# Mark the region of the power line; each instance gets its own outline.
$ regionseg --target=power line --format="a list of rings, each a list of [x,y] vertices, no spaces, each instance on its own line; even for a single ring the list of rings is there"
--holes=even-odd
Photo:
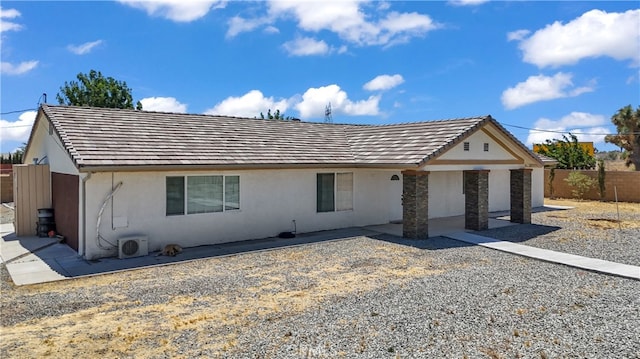
[[[33,125],[16,125],[12,126],[6,126],[0,127],[1,129],[16,128],[26,127],[30,127]]]
[[[620,133],[603,133],[605,134],[597,133],[574,132],[570,131],[546,130],[534,128],[530,128],[516,125],[508,124],[500,122],[500,124],[504,126],[511,127],[528,130],[533,131],[551,133],[565,134],[584,135],[596,135],[600,136],[613,135],[617,135]],[[636,135],[640,134],[640,133],[631,132],[629,133],[623,133],[626,134]]]
[[[32,108],[30,109],[17,110],[13,111],[5,112],[0,113],[0,115],[5,115],[10,114],[23,112],[30,111],[35,111],[38,109]]]

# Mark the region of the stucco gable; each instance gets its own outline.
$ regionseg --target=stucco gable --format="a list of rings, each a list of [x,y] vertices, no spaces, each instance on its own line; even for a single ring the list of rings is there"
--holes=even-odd
[[[521,143],[505,130],[494,120],[487,122],[474,132],[464,137],[459,139],[457,143],[449,149],[429,160],[426,164],[431,165],[464,164],[477,164],[481,163],[494,164],[515,164],[524,165],[528,167],[542,167],[540,159],[536,156]]]

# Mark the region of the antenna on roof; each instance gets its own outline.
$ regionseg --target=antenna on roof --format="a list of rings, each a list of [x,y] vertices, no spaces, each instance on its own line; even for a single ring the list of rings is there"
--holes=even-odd
[[[333,123],[332,112],[331,103],[329,102],[325,108],[325,115],[324,122],[327,123]]]
[[[47,94],[45,93],[43,93],[38,100],[38,106],[41,103],[40,100],[43,100],[42,104],[43,103],[47,104]]]

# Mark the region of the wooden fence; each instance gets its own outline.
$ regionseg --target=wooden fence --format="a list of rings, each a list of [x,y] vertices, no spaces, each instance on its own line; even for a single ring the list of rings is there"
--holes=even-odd
[[[0,203],[13,202],[13,173],[9,174],[0,174]]]
[[[615,193],[616,189],[618,201],[640,203],[640,171],[607,171],[605,175],[605,195],[603,200],[608,201],[615,201]],[[549,182],[549,178],[550,170],[545,169],[544,188],[544,195],[548,198],[572,198],[572,188],[565,180],[573,170],[556,169],[553,184],[553,194],[550,193]],[[584,199],[597,200],[601,200],[598,184],[593,188],[585,193]],[[577,171],[597,180],[598,174],[596,170],[579,170]]]
[[[32,236],[37,235],[38,209],[43,208],[51,208],[52,204],[51,197],[51,178],[49,165],[14,165],[14,172],[15,228],[17,236]]]

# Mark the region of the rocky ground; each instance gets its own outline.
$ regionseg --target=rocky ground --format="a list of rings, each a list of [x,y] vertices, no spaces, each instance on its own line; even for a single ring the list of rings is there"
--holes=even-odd
[[[275,250],[250,253],[80,279],[14,288],[3,265],[0,269],[0,358],[46,357],[175,358],[539,358],[640,358],[640,282],[520,257],[443,238],[434,238],[424,241],[407,241],[384,235],[373,237],[360,237]],[[637,265],[640,251],[639,205],[631,204],[622,211],[623,222],[592,221],[592,212],[599,218],[610,211],[599,203],[574,202],[576,209],[533,214],[534,225],[511,227],[482,234],[574,253],[601,253],[601,257]],[[587,205],[601,209],[591,212]]]

